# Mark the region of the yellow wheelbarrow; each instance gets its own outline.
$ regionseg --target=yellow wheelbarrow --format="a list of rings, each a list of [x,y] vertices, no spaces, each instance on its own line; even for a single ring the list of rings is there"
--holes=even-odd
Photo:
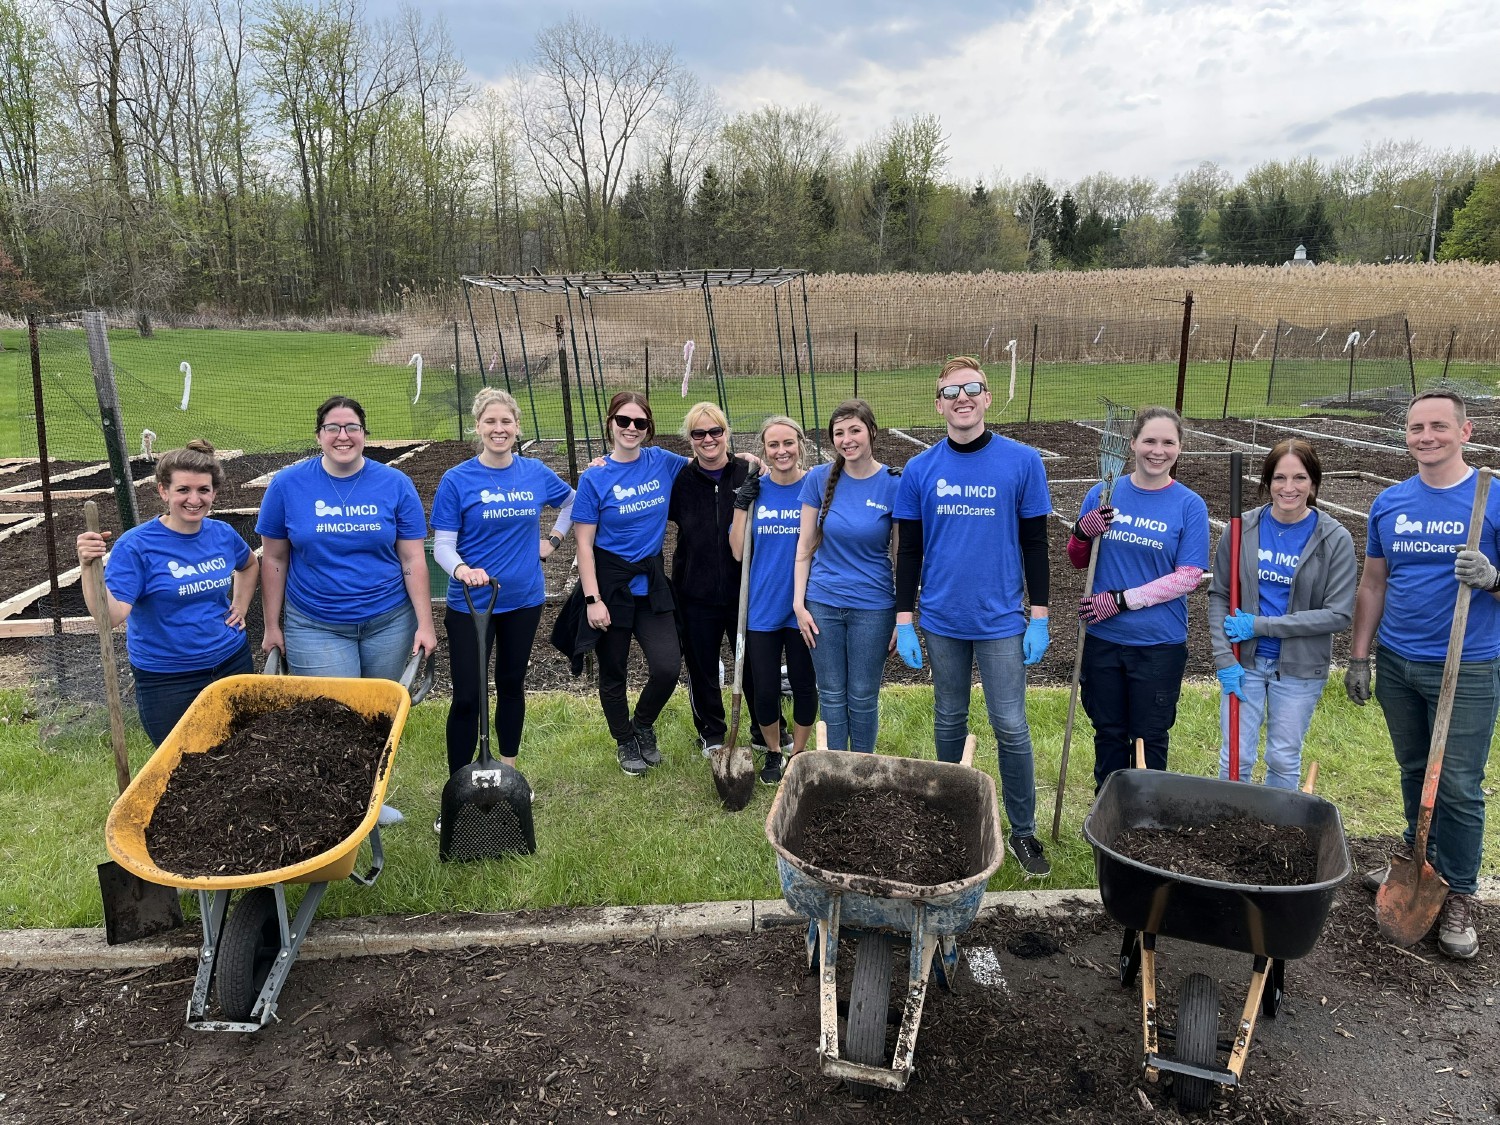
[[[107,851],[122,867],[145,880],[198,893],[204,936],[186,1023],[195,1030],[255,1032],[276,1018],[277,1000],[318,905],[330,882],[347,878],[371,886],[383,868],[384,856],[377,821],[391,772],[394,756],[412,700],[406,687],[391,680],[248,675],[225,677],[206,687],[114,805],[106,824]],[[159,798],[184,755],[204,752],[224,741],[236,713],[276,711],[313,698],[341,702],[366,718],[389,717],[392,726],[362,822],[345,840],[306,861],[269,871],[209,876],[186,876],[157,867],[147,850],[145,833]],[[294,918],[289,919],[285,888],[290,882],[309,885]],[[363,876],[354,871],[360,846],[368,835],[372,849],[372,865]],[[207,1017],[209,991],[216,984],[221,1019]],[[244,890],[230,913],[230,897],[235,890]]]

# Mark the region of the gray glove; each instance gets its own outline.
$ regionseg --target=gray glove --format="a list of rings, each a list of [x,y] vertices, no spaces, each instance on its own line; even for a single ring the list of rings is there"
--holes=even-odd
[[[1369,658],[1358,659],[1350,658],[1344,681],[1347,696],[1350,702],[1362,707],[1369,701],[1372,695],[1371,688],[1371,662]]]
[[[1497,569],[1481,551],[1464,549],[1458,552],[1455,563],[1455,576],[1461,582],[1477,590],[1490,591],[1496,589]]]

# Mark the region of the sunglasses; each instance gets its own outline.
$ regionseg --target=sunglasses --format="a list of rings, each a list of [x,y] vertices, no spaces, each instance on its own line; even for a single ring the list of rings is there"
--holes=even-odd
[[[323,435],[334,436],[342,431],[352,437],[357,437],[366,432],[366,427],[358,423],[338,424],[326,423],[317,427]]]
[[[689,431],[690,437],[696,441],[700,441],[710,438],[717,439],[722,437],[725,432],[725,428],[718,426],[714,426],[706,429],[693,429]]]
[[[613,421],[620,429],[628,429],[632,427],[640,431],[647,431],[651,424],[650,420],[644,417],[635,417],[619,415],[615,415]]]
[[[964,383],[945,386],[939,389],[939,396],[946,400],[952,401],[957,399],[961,393],[974,398],[987,390],[986,384],[980,381],[972,381]]]

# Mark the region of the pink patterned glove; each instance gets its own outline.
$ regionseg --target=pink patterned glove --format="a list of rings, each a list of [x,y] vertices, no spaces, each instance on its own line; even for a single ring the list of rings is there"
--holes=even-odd
[[[1128,608],[1125,604],[1123,591],[1105,591],[1080,599],[1079,608],[1079,618],[1086,625],[1093,625],[1113,617]]]
[[[1115,510],[1109,506],[1104,506],[1087,513],[1074,525],[1073,536],[1084,541],[1092,540],[1107,531],[1115,515]]]

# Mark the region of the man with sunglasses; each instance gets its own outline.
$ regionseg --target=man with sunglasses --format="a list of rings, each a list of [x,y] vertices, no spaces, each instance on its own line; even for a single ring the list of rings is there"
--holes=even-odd
[[[945,363],[938,378],[936,408],[947,424],[947,440],[913,457],[903,469],[895,510],[899,539],[896,567],[897,649],[909,667],[921,668],[922,649],[913,620],[920,586],[921,628],[932,667],[936,753],[940,761],[959,761],[967,734],[973,668],[977,661],[989,719],[997,740],[1003,800],[1011,829],[1010,847],[1027,878],[1047,877],[1052,870],[1035,833],[1034,755],[1024,706],[1025,666],[1040,662],[1047,648],[1049,587],[1047,522],[1052,507],[1042,460],[1034,449],[985,429],[985,414],[992,400],[977,359],[956,356]]]
[[[723,643],[728,636],[732,646],[736,631],[741,568],[730,551],[728,536],[736,492],[756,468],[742,459],[731,456],[731,435],[728,420],[716,404],[704,401],[689,407],[680,432],[690,441],[694,459],[679,471],[673,487],[667,518],[678,528],[671,572],[693,719],[705,757],[723,743],[727,729],[719,666]],[[753,699],[753,683],[748,662],[744,670],[744,694]],[[761,734],[750,724],[752,746],[764,753]],[[792,738],[783,718],[782,741],[788,747]]]

